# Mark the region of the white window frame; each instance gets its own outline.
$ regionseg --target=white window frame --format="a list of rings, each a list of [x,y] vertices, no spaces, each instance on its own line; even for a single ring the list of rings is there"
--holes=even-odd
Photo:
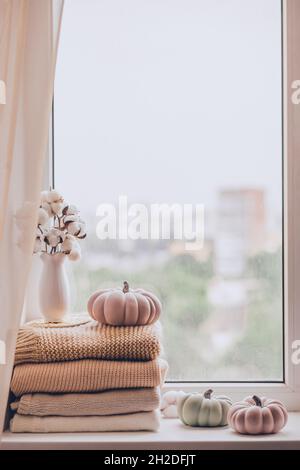
[[[300,365],[293,365],[291,358],[293,352],[292,345],[295,340],[300,340],[300,209],[295,201],[300,200],[300,105],[293,104],[291,97],[293,92],[292,83],[300,78],[300,0],[282,0],[283,20],[283,135],[284,142],[283,158],[284,192],[283,190],[284,209],[284,299],[284,383],[264,382],[242,383],[212,383],[216,393],[228,394],[234,401],[255,393],[264,396],[276,397],[284,402],[290,411],[300,411]],[[194,391],[209,388],[212,384],[203,382],[195,383],[170,382],[165,384],[164,390],[175,390]],[[50,130],[49,147],[46,165],[44,184],[45,188],[52,185],[52,174],[53,168],[52,157],[53,128],[51,123]]]

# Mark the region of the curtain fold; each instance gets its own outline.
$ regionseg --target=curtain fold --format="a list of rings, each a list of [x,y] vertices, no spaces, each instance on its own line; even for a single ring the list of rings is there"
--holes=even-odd
[[[37,212],[42,185],[44,164],[47,153],[49,126],[52,100],[55,65],[64,0],[0,0],[0,80],[5,83],[6,93],[6,104],[0,104],[0,298],[1,302],[0,315],[0,431],[2,431],[6,409],[10,378],[12,370],[16,337],[20,322],[28,277],[31,265],[37,218]]]

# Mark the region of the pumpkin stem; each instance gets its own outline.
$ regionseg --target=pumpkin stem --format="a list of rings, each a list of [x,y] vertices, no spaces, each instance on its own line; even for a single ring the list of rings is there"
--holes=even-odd
[[[262,402],[260,398],[258,396],[254,395],[253,396],[252,398],[255,402],[256,406],[262,407]]]
[[[129,292],[129,285],[127,281],[124,281],[123,286],[123,293],[125,293]]]
[[[209,389],[206,391],[205,392],[203,396],[205,397],[203,398],[210,399],[213,392],[213,390],[211,389]]]

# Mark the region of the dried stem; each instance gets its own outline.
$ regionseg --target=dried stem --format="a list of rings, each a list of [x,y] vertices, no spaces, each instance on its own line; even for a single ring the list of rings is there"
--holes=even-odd
[[[211,389],[209,389],[206,391],[205,392],[203,396],[205,397],[203,398],[210,399],[213,392],[213,390]]]
[[[123,286],[123,293],[128,293],[129,291],[129,285],[127,281],[124,281]]]
[[[260,398],[258,396],[254,395],[253,395],[252,399],[253,399],[256,405],[257,406],[262,407],[262,402]]]

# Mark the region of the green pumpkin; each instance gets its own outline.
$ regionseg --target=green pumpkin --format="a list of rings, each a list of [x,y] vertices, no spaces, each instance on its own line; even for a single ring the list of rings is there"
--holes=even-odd
[[[213,390],[209,389],[204,394],[200,393],[191,393],[179,398],[177,404],[178,415],[182,422],[187,425],[192,426],[214,427],[227,425],[227,415],[232,403],[228,397],[224,396],[220,396],[212,397]]]

